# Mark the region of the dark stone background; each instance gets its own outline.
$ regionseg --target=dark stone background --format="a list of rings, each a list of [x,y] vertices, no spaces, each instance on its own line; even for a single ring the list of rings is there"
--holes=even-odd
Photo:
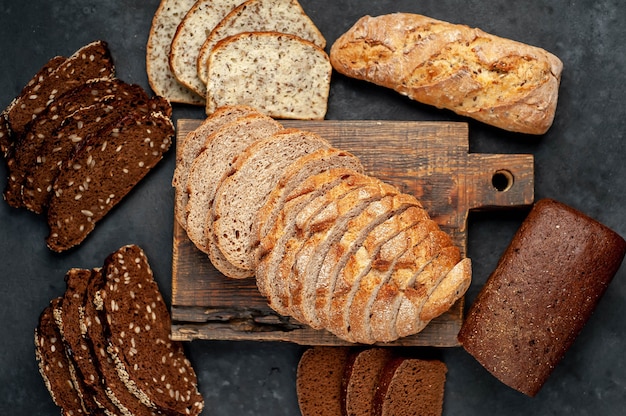
[[[409,100],[394,92],[334,75],[327,119],[458,120],[469,122],[471,152],[488,153],[531,153],[535,156],[536,198],[552,197],[587,213],[626,237],[625,111],[623,101],[626,94],[625,6],[617,0],[491,1],[422,1],[302,0],[302,5],[326,37],[329,45],[361,16],[400,11],[421,13],[440,19],[479,27],[488,32],[539,46],[556,54],[565,62],[555,125],[541,138],[504,132]],[[173,193],[170,182],[174,166],[173,148],[161,164],[105,219],[79,248],[58,256],[45,247],[47,228],[44,218],[0,204],[0,415],[58,415],[37,371],[32,334],[41,310],[64,290],[63,274],[70,268],[99,266],[107,254],[127,243],[137,243],[145,249],[168,304],[171,298],[171,258],[173,211]],[[537,397],[530,399],[501,384],[460,348],[411,351],[440,357],[448,366],[444,415],[593,415],[622,415],[626,406],[626,268],[621,268],[592,318]],[[145,45],[157,0],[143,1],[120,0],[10,1],[0,1],[0,108],[7,106],[33,74],[53,55],[68,55],[92,40],[107,40],[115,59],[119,78],[148,88],[145,66]],[[304,347],[282,343],[226,342],[194,341],[186,345],[207,403],[205,415],[296,415],[295,368]],[[470,305],[526,214],[526,209],[491,213],[470,213],[468,250],[474,266],[474,280],[466,299]],[[174,105],[174,118],[204,118],[202,108]],[[6,184],[6,166],[0,163],[0,188]]]

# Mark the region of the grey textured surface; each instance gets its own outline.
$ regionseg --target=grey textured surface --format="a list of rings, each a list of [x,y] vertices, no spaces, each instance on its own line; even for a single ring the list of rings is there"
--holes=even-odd
[[[545,136],[533,137],[509,133],[410,101],[389,90],[334,75],[327,119],[458,120],[470,122],[470,151],[486,153],[531,153],[535,155],[536,198],[551,197],[587,213],[626,237],[626,163],[626,112],[624,107],[626,59],[623,41],[626,37],[626,7],[617,0],[581,1],[422,1],[302,0],[302,5],[326,37],[329,45],[363,15],[402,11],[420,13],[444,20],[476,26],[490,33],[540,46],[558,55],[565,63],[555,124]],[[70,268],[99,266],[107,254],[130,242],[144,247],[167,302],[171,299],[171,260],[173,209],[173,194],[170,183],[174,165],[173,149],[156,169],[116,208],[78,249],[60,255],[50,252],[43,241],[48,232],[44,218],[0,204],[0,415],[58,415],[38,373],[34,356],[33,333],[38,316],[50,299],[64,292],[63,274]],[[460,348],[422,351],[443,359],[449,367],[444,408],[444,415],[562,415],[622,415],[626,406],[626,267],[622,267],[584,330],[536,398],[527,398],[497,381]],[[118,78],[148,87],[145,71],[145,46],[152,17],[158,0],[1,1],[0,6],[0,41],[1,47],[0,108],[4,108],[38,69],[53,55],[67,55],[94,39],[107,40],[116,62]],[[220,342],[194,341],[185,346],[200,378],[200,388],[207,401],[205,415],[298,415],[295,391],[295,369],[303,347],[282,343]],[[524,210],[470,214],[468,249],[474,265],[474,281],[466,297],[469,306],[526,214]],[[204,118],[202,108],[174,105],[174,118]],[[6,184],[6,166],[0,163],[0,188]]]

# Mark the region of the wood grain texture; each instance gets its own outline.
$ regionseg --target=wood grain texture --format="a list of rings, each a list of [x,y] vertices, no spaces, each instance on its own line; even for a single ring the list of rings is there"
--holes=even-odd
[[[361,159],[367,173],[399,187],[402,191],[416,196],[443,230],[449,233],[464,255],[467,253],[467,220],[470,210],[502,208],[529,205],[534,201],[534,161],[532,155],[469,154],[468,129],[467,123],[358,120],[342,121],[308,121],[282,120],[282,125],[312,131],[329,140],[335,147],[352,152]],[[174,223],[172,285],[172,337],[177,340],[190,340],[194,339],[284,341],[307,345],[344,345],[349,344],[326,331],[314,330],[290,318],[276,314],[257,290],[254,279],[237,280],[226,278],[212,266],[207,256],[195,247],[179,224]],[[384,345],[449,347],[459,345],[456,337],[463,320],[463,299],[447,312],[434,320],[421,333]],[[177,137],[178,143],[202,121],[184,119],[178,121]]]

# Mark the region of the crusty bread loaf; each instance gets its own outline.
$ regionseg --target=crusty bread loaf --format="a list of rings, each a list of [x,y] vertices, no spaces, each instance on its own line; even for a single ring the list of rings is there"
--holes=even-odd
[[[259,211],[278,181],[282,178],[286,168],[301,157],[323,148],[329,148],[330,144],[326,140],[315,134],[297,129],[284,129],[269,137],[252,143],[244,152],[237,156],[231,171],[222,180],[216,192],[213,210],[215,217],[213,234],[220,249],[229,262],[243,269],[254,270],[256,236],[252,231]]]
[[[182,19],[195,3],[197,0],[161,0],[159,5],[153,17],[146,48],[146,68],[149,83],[155,94],[166,98],[172,102],[196,105],[204,105],[204,97],[197,94],[178,82],[170,67],[169,58],[171,44],[177,29]]]
[[[217,42],[229,36],[244,32],[269,31],[292,34],[313,42],[321,48],[325,48],[326,42],[320,31],[306,14],[297,0],[247,0],[229,13],[220,22],[210,33],[202,45],[198,54],[197,63],[197,69],[198,75],[204,84],[208,84],[208,62],[210,54]]]
[[[532,134],[544,134],[551,126],[556,110],[562,63],[556,56],[540,48],[498,37],[464,25],[452,24],[416,14],[396,13],[375,17],[365,16],[360,19],[332,45],[330,56],[333,67],[342,74],[393,89],[417,101],[449,110],[510,131]]]
[[[262,112],[276,118],[297,119],[323,119],[326,113],[332,68],[326,52],[316,45],[297,36],[272,32],[244,32],[219,41],[211,52],[208,63],[206,109],[206,114],[212,114],[217,108],[225,105],[244,104],[258,108]],[[232,62],[238,62],[233,67]]]
[[[537,202],[520,227],[470,309],[459,334],[459,340],[465,349],[482,365],[503,383],[529,396],[536,395],[560,361],[588,320],[623,261],[626,250],[626,241],[614,231],[583,213],[557,201],[543,198]]]
[[[174,75],[179,82],[200,97],[204,98],[206,89],[204,83],[200,80],[196,68],[196,63],[200,49],[207,36],[211,31],[230,11],[243,2],[243,0],[197,0],[181,20],[171,41],[169,56],[169,64]]]

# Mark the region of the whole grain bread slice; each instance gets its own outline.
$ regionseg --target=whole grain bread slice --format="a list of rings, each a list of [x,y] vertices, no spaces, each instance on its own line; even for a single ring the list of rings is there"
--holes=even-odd
[[[197,0],[181,20],[172,39],[169,54],[169,63],[173,74],[179,82],[200,97],[204,97],[206,93],[205,85],[199,78],[196,68],[197,58],[201,47],[207,36],[216,25],[233,9],[243,2],[243,0]]]
[[[267,138],[253,143],[235,160],[231,172],[222,179],[217,190],[213,210],[215,217],[213,234],[216,239],[217,246],[229,262],[243,269],[253,270],[255,266],[254,261],[254,253],[256,236],[253,232],[253,225],[261,208],[289,165],[303,156],[314,152],[322,148],[330,148],[330,143],[316,134],[296,129],[284,129]]]
[[[180,23],[185,15],[195,4],[196,0],[161,0],[159,5],[153,17],[146,47],[146,68],[149,83],[155,94],[166,98],[172,102],[196,105],[204,105],[204,97],[198,95],[177,81],[170,67],[169,56],[172,40]]]
[[[55,182],[47,216],[50,233],[46,241],[50,249],[60,252],[68,249],[82,242],[95,227],[96,223],[100,220],[131,191],[134,186],[162,159],[163,155],[170,147],[174,134],[174,128],[170,118],[165,116],[161,112],[144,115],[135,111],[97,135],[92,137],[61,170]]]
[[[342,397],[341,401],[343,408],[343,415],[357,416],[374,416],[373,402],[381,375],[386,365],[395,356],[389,348],[367,348],[360,350],[352,351],[346,364],[343,375],[342,390]]]
[[[192,164],[195,159],[204,149],[206,145],[207,138],[216,131],[228,123],[246,115],[261,114],[250,106],[229,106],[218,109],[212,116],[205,118],[198,127],[187,134],[180,145],[180,149],[177,151],[176,164],[172,180],[172,185],[175,189],[175,217],[181,226],[186,230],[186,209],[188,198],[187,181]]]
[[[295,119],[323,119],[326,113],[332,68],[328,56],[323,49],[313,43],[296,36],[274,32],[245,32],[220,40],[211,52],[208,63],[206,107],[206,113],[211,114],[222,105],[245,104],[258,108],[262,112],[276,118]]]
[[[208,62],[211,51],[220,40],[242,32],[269,31],[292,34],[312,42],[324,50],[327,42],[313,22],[304,11],[297,0],[247,0],[227,14],[209,34],[200,48],[197,59],[197,72],[200,79],[206,86],[208,82]]]

